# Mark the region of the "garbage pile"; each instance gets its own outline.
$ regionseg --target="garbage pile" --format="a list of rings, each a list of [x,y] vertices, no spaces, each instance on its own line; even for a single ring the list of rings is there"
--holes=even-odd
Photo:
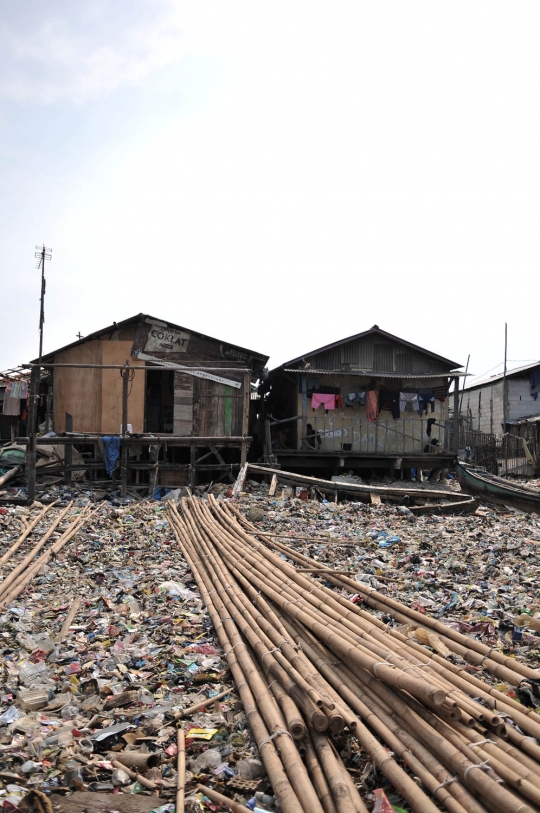
[[[190,811],[224,810],[223,795],[238,809],[285,811],[280,784],[270,773],[254,714],[231,668],[231,655],[215,633],[227,613],[213,617],[182,551],[171,507],[183,494],[160,495],[173,499],[138,502],[78,486],[52,486],[42,493],[46,504],[0,506],[0,755],[0,804],[4,809],[73,812],[109,809],[127,813]],[[414,516],[406,508],[310,499],[306,490],[280,486],[270,498],[267,485],[248,481],[240,498],[233,497],[231,486],[215,484],[211,491],[250,537],[291,565],[317,589],[330,589],[356,613],[359,607],[378,623],[409,641],[419,659],[432,655],[480,680],[485,715],[495,691],[504,722],[479,739],[495,739],[498,755],[508,728],[511,743],[536,765],[535,734],[505,716],[504,703],[519,704],[526,716],[540,703],[536,679],[485,670],[492,660],[474,651],[469,660],[444,647],[440,633],[422,634],[419,619],[400,618],[392,600],[487,648],[491,653],[537,669],[540,646],[539,556],[540,518],[484,505],[473,516]],[[459,812],[477,809],[470,800],[459,809],[451,770],[439,771],[441,788],[429,800],[423,789],[419,808],[404,794],[397,775],[390,779],[364,740],[334,716],[327,743],[306,738],[298,754],[312,776],[322,765],[315,800],[308,789],[305,803],[331,810],[336,789],[333,765],[347,769],[340,779],[360,792],[360,803],[381,812],[391,800],[395,810],[430,810],[425,801]],[[287,706],[291,723],[290,697],[265,670],[278,656],[274,653],[256,666],[278,709]],[[475,764],[495,759],[490,742],[474,748]],[[400,751],[376,732],[381,758]],[[397,756],[394,761],[408,777],[421,776],[421,765],[411,768]],[[473,733],[485,725],[467,708],[465,718]],[[297,730],[289,736],[281,734],[269,741],[282,752]],[[528,797],[520,811],[540,809],[527,784]],[[205,486],[195,490],[205,502],[213,500]],[[301,708],[296,723],[305,727],[306,713]],[[212,589],[222,594],[229,580]]]
[[[223,772],[233,780],[238,800],[246,802],[269,790],[246,719],[204,605],[165,517],[165,505],[154,501],[115,508],[107,503],[84,505],[76,503],[0,508],[0,659],[2,664],[0,698],[0,804],[5,810],[33,809],[28,801],[42,793],[61,811],[63,803],[78,801],[80,810],[90,808],[89,796],[108,808],[123,811],[123,801],[136,798],[149,802],[136,810],[173,811],[177,789],[178,752],[177,725],[184,729],[186,748],[186,811],[209,810],[209,800],[196,786],[220,784]]]
[[[182,498],[180,510],[169,504],[168,515],[180,545],[193,572],[235,680],[263,762],[283,813],[320,813],[333,807],[346,813],[378,808],[375,791],[399,793],[398,806],[421,813],[434,813],[439,809],[474,812],[518,810],[522,813],[540,810],[540,714],[534,712],[532,699],[539,696],[540,673],[524,663],[382,593],[369,585],[338,573],[259,530],[232,503],[209,499]],[[384,788],[373,786],[372,770],[376,781],[386,783]]]
[[[307,493],[301,488],[279,487],[276,497],[268,497],[268,486],[250,480],[237,504],[260,531],[280,536],[281,541],[328,567],[346,572],[354,579],[397,599],[420,612],[439,618],[457,630],[475,637],[537,667],[540,655],[540,516],[484,504],[471,516],[413,516],[406,507],[357,503],[353,501],[339,503],[306,499]]]

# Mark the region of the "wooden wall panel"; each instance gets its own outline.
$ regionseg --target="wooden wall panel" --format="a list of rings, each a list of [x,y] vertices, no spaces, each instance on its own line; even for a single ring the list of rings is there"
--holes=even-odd
[[[100,369],[82,368],[56,368],[54,372],[54,430],[57,434],[65,432],[65,413],[69,412],[73,417],[73,432],[101,432],[101,373]],[[96,339],[56,354],[53,360],[57,363],[102,363],[101,354],[102,343]]]
[[[102,388],[101,433],[119,434],[121,430],[122,414],[122,382],[121,371],[116,369],[103,369],[102,374]],[[145,371],[135,372],[134,380],[129,384],[128,411],[128,421],[132,426],[134,433],[143,433],[144,426]],[[123,341],[114,340],[102,342],[102,364],[124,364],[127,359],[134,366],[144,366],[144,363],[130,356],[132,345],[132,341]]]
[[[194,409],[193,410],[194,388],[194,377],[177,371],[174,374],[174,401],[173,424],[173,431],[175,435],[185,436],[191,434],[193,429]]]

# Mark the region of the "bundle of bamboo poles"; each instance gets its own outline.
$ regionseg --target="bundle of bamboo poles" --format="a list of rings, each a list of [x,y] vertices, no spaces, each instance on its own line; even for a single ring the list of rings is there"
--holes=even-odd
[[[232,673],[265,768],[284,813],[356,813],[367,809],[336,747],[345,733],[352,737],[415,812],[432,813],[442,808],[455,813],[527,813],[540,810],[540,716],[467,671],[468,664],[482,666],[488,673],[517,687],[522,680],[538,680],[539,673],[369,588],[319,566],[320,572],[338,587],[361,595],[362,604],[353,604],[349,598],[317,581],[317,574],[300,573],[291,562],[316,568],[319,564],[285,546],[276,539],[256,538],[257,532],[229,503],[217,502],[211,495],[207,502],[191,498],[182,500],[181,511],[169,504],[167,516],[197,582]],[[429,632],[431,644],[441,640],[451,653],[451,661],[372,615],[367,606]]]
[[[68,526],[52,544],[38,557],[38,553],[43,549],[71,508],[73,503],[71,501],[57,516],[32,549],[11,570],[0,583],[0,605],[6,605],[17,597],[35,577],[41,568],[69,542],[84,526],[97,510],[88,514],[88,509],[84,509],[73,518]],[[2,558],[3,562],[9,561],[12,555],[21,545],[48,510],[44,510],[15,544],[10,548]]]

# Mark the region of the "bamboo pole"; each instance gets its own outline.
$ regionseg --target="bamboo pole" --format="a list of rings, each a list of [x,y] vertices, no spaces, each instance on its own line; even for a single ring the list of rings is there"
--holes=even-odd
[[[177,783],[176,806],[176,813],[184,813],[185,785],[186,762],[185,743],[185,734],[184,729],[178,727],[177,734],[177,745],[178,749],[177,762]]]
[[[142,786],[150,790],[157,790],[161,785],[161,781],[156,781],[150,780],[144,777],[132,770],[117,759],[111,761],[111,764],[116,768],[125,771],[131,779],[135,780]]]
[[[387,725],[382,740],[392,737],[400,755],[448,810],[458,813],[477,811],[533,811],[529,803],[537,804],[540,781],[535,760],[538,746],[511,726],[507,726],[511,745],[496,734],[486,736],[450,716],[457,709],[462,720],[498,727],[500,716],[474,702],[472,696],[489,697],[493,706],[497,701],[483,681],[463,673],[457,667],[393,630],[383,633],[381,621],[326,588],[317,586],[240,529],[232,513],[210,498],[209,507],[193,500],[182,502],[183,518],[177,517],[187,533],[197,539],[197,557],[212,574],[214,589],[227,594],[225,607],[242,616],[250,629],[257,623],[271,643],[291,624],[323,648],[330,646],[325,659],[340,658],[335,668],[326,662],[320,663],[318,673],[328,670],[335,673],[345,670],[349,678],[338,678],[338,685],[353,692],[349,702],[360,702],[360,696],[374,705],[368,715],[372,725],[392,724],[394,734]],[[424,697],[397,692],[395,686],[381,683],[382,667],[374,672],[359,666],[355,653],[368,657],[368,653],[396,662],[403,661],[402,669],[440,688],[446,699],[435,716]],[[300,662],[306,652],[295,655],[287,652],[291,639],[290,630],[281,650],[289,655],[299,674],[306,674]],[[345,646],[340,650],[332,636],[340,623]],[[514,718],[518,717],[517,703],[501,694]],[[520,715],[534,729],[537,715],[524,711]],[[324,616],[330,631],[327,635],[317,626],[319,615]],[[484,767],[487,754],[493,771],[471,769]],[[335,703],[336,708],[346,716],[348,705]],[[512,791],[496,783],[501,774]],[[446,769],[454,770],[458,778],[451,781]],[[276,547],[289,556],[290,550],[277,543]],[[336,701],[335,692],[328,683],[330,699]],[[357,733],[363,738],[367,730],[361,724]],[[325,698],[324,687],[319,682],[316,689]],[[428,810],[424,802],[414,810]],[[226,513],[235,526],[223,520]],[[388,719],[385,706],[393,712]],[[178,521],[171,515],[173,526]],[[429,762],[430,771],[422,763]]]
[[[0,559],[0,565],[4,564],[21,545],[51,508],[58,502],[56,501],[46,506],[45,506],[36,518],[31,522],[18,539],[3,555]]]
[[[18,466],[15,466],[7,471],[4,475],[0,476],[0,487],[4,485],[17,475],[22,469]]]
[[[461,655],[476,656],[476,661],[506,681],[510,675],[513,685],[517,685],[523,677],[540,681],[540,672],[504,655],[480,642],[468,637],[432,618],[408,607],[362,583],[343,576],[336,577],[340,587],[346,587],[350,592],[361,593],[365,603],[388,613],[403,623],[413,620],[417,626],[435,631],[444,641],[449,648],[457,644],[456,652]],[[293,560],[306,562],[316,567],[317,563],[305,556],[277,542],[271,544],[285,552]],[[227,506],[232,511],[237,511],[233,507]],[[508,672],[503,672],[500,667],[505,668]]]
[[[179,711],[174,714],[175,719],[179,720],[192,714],[204,707],[210,705],[214,702],[219,700],[231,693],[231,689],[227,689],[210,698],[207,698],[185,709]]]
[[[252,687],[247,678],[250,672],[246,657],[241,658],[242,649],[235,648],[242,640],[236,641],[234,650],[229,637],[229,629],[236,639],[229,619],[221,620],[216,593],[216,606],[206,586],[203,570],[197,567],[199,560],[196,553],[191,546],[191,538],[186,525],[180,517],[176,516],[172,527],[180,547],[191,569],[208,611],[239,692],[247,718],[274,791],[279,800],[284,813],[299,813],[302,809],[306,813],[310,813],[309,802],[307,808],[300,801],[292,786],[281,759],[272,740],[262,716],[262,711],[268,709],[270,695],[265,687],[257,687],[257,703],[252,691]],[[301,781],[300,796],[306,789],[310,798],[308,781],[305,788],[301,778],[303,773],[299,770],[297,778]],[[313,810],[321,811],[320,805],[314,793],[316,801]],[[287,737],[279,738],[285,741]]]
[[[36,560],[25,573],[20,574],[15,583],[11,585],[11,591],[3,597],[0,603],[6,605],[17,597],[33,579],[44,564],[47,564],[52,555],[58,553],[98,510],[97,508],[89,514],[82,515],[76,520],[72,524],[57,542]]]
[[[25,570],[29,563],[34,559],[37,554],[45,545],[54,532],[56,528],[72,506],[72,500],[68,505],[55,519],[53,523],[30,552],[6,577],[0,584],[0,601],[3,594],[8,592],[7,588],[17,577],[21,572]]]
[[[78,596],[73,603],[58,635],[55,642],[58,646],[61,643],[68,633],[72,622],[77,614],[79,610],[82,600],[82,596]]]
[[[196,790],[204,794],[209,799],[219,805],[222,806],[228,807],[232,813],[252,813],[251,809],[239,803],[235,802],[227,797],[211,788],[201,784],[198,784]],[[176,813],[184,813],[183,807],[179,807],[177,802]]]
[[[397,764],[385,748],[361,725],[360,730],[355,732],[362,745],[368,752],[382,771],[409,801],[413,805],[413,809],[419,813],[435,813],[437,809],[417,786],[414,782]],[[179,523],[184,524],[184,520],[179,517],[178,512],[175,507],[170,507],[169,515],[173,521],[173,527],[178,538],[178,529]],[[219,529],[212,528],[212,539],[217,535]],[[203,591],[203,598],[207,604],[206,596]],[[190,563],[192,570],[195,576],[194,566]]]

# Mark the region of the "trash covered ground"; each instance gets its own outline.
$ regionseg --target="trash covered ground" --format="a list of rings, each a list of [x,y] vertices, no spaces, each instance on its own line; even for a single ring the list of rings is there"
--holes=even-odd
[[[185,810],[194,811],[221,809],[196,788],[202,783],[251,808],[278,810],[251,731],[207,611],[169,524],[165,501],[94,502],[91,494],[58,486],[47,497],[58,500],[0,568],[0,643],[3,668],[0,713],[0,804],[29,805],[29,791],[44,795],[59,810],[90,810],[88,796],[121,811],[173,810],[177,791],[178,723],[186,731]],[[249,481],[239,499],[230,498],[230,487],[213,487],[213,494],[237,507],[260,532],[280,535],[288,546],[387,595],[537,669],[538,664],[540,621],[537,574],[540,566],[540,518],[484,505],[472,516],[413,517],[406,508],[304,499],[304,491],[278,486],[276,496],[268,497],[268,486]],[[374,791],[383,786],[394,805],[410,810],[351,736],[339,742],[342,758],[370,808],[377,804]],[[1,560],[45,508],[37,503],[29,509],[17,506],[0,508]],[[507,696],[533,708],[539,703],[535,685],[513,686],[477,671]],[[4,586],[64,509],[68,509],[41,551]],[[77,532],[43,562],[25,585],[34,560],[43,555],[72,527]],[[202,702],[206,706],[183,716],[182,711]],[[391,624],[395,623],[377,610],[373,615]]]
[[[509,652],[535,668],[540,664],[540,516],[484,503],[472,516],[413,516],[406,508],[350,502],[315,501],[307,499],[305,489],[279,486],[275,497],[269,499],[266,486],[250,481],[240,502],[244,512],[261,531],[283,535],[283,542],[332,568],[346,571],[356,578],[416,609],[442,619],[456,629]],[[455,480],[445,486],[429,483],[429,488],[460,490]]]

